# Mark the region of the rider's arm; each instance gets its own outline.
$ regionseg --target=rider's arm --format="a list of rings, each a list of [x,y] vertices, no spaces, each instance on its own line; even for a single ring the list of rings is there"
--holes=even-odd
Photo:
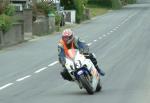
[[[82,41],[78,38],[76,38],[76,40],[78,47],[81,52],[87,52],[88,53],[89,52],[89,48],[87,44],[83,41]]]
[[[63,47],[60,45],[58,45],[58,56],[59,62],[63,65],[65,65],[66,61],[65,60],[65,55]]]

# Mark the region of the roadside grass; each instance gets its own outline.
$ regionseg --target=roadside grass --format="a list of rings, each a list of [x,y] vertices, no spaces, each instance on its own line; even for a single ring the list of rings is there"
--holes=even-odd
[[[89,4],[88,3],[87,8],[89,8],[91,13],[91,17],[96,17],[94,16],[102,15],[108,12],[109,9],[110,11],[110,8],[109,7],[105,7],[98,4]]]

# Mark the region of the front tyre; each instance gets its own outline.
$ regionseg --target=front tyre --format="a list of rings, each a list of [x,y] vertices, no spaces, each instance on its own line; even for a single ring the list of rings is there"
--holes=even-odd
[[[102,91],[101,90],[102,88],[100,80],[99,81],[96,88],[96,92]]]
[[[81,75],[80,76],[80,80],[83,86],[86,90],[88,93],[89,94],[93,94],[94,92],[92,87],[85,76],[83,74]]]

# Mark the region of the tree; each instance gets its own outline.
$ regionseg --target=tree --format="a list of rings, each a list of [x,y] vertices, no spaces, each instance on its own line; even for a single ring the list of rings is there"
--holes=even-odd
[[[77,23],[80,23],[83,19],[84,11],[86,3],[87,5],[87,0],[61,0],[61,6],[64,6],[64,9],[67,10],[76,10],[76,19]]]
[[[131,4],[136,3],[136,0],[127,0],[129,4]]]
[[[15,13],[15,7],[11,5],[9,0],[1,0],[0,3],[0,31],[1,31],[5,32],[9,30],[9,29],[12,25],[13,21],[13,17],[12,17]]]
[[[111,0],[112,4],[112,8],[114,9],[118,9],[122,8],[122,5],[120,0]]]
[[[70,10],[75,9],[74,0],[60,0],[61,6],[64,6],[65,11],[66,10]]]

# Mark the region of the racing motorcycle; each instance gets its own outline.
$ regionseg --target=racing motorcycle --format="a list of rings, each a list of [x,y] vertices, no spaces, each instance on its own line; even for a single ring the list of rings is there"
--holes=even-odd
[[[76,49],[69,49],[68,52],[68,56],[66,56],[66,61],[65,66],[73,80],[74,81],[79,85],[80,89],[84,88],[87,92],[89,94],[94,94],[94,92],[102,91],[101,90],[102,86],[101,88],[100,76],[91,60],[86,58],[81,52],[80,54],[80,51]]]

